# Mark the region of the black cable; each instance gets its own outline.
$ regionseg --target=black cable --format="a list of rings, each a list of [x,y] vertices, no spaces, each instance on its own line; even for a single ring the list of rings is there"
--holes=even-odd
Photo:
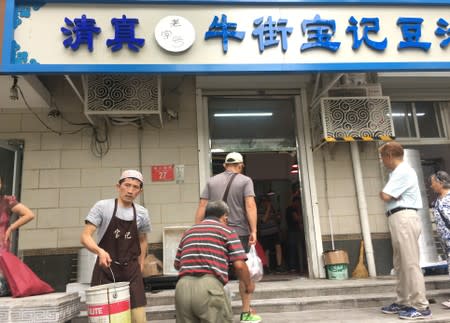
[[[92,129],[93,133],[91,139],[91,151],[96,157],[100,158],[107,154],[109,151],[110,147],[109,130],[107,120],[104,120],[103,138],[100,138],[101,134],[99,132],[100,128],[96,127],[92,127]]]
[[[20,87],[16,84],[15,83],[15,88],[17,88],[23,101],[24,101],[25,105],[30,112],[37,118],[44,127],[53,133],[60,135],[67,134],[75,134],[83,130],[84,129],[92,127],[92,125],[82,127],[76,130],[69,132],[63,132],[55,130],[49,126],[41,119],[37,113],[32,110],[24,96],[24,95]]]
[[[37,113],[32,110],[27,101],[20,87],[15,82],[13,85],[19,92],[21,97],[25,104],[27,108],[39,121],[43,126],[51,132],[59,135],[68,134],[75,134],[80,132],[85,129],[92,129],[91,146],[91,151],[96,157],[100,158],[107,154],[110,148],[110,142],[108,134],[109,130],[106,120],[105,121],[103,138],[101,138],[98,127],[95,126],[89,123],[75,123],[68,120],[64,118],[62,114],[59,115],[64,121],[71,125],[78,125],[82,126],[82,127],[73,131],[66,131],[64,132],[55,130],[46,124],[40,117]],[[58,111],[60,112],[59,108],[55,105]]]

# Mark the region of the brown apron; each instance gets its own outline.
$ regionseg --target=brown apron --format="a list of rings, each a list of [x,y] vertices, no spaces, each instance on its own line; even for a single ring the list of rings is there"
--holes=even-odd
[[[116,198],[113,214],[107,230],[98,245],[109,253],[112,260],[111,267],[116,282],[125,281],[130,282],[130,298],[131,308],[141,307],[146,305],[146,300],[143,279],[138,259],[141,252],[137,226],[137,216],[134,204],[132,204],[134,215],[132,221],[126,221],[116,217],[116,214],[118,202]],[[110,269],[101,267],[97,258],[92,275],[91,286],[105,284],[114,282]]]

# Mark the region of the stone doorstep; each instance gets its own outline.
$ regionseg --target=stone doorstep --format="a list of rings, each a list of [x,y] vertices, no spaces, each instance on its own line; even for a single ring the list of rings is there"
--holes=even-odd
[[[343,281],[331,281],[323,279],[310,280],[306,279],[295,279],[288,281],[282,281],[258,282],[256,286],[256,290],[253,296],[253,300],[284,297],[282,298],[295,298],[302,294],[303,297],[310,296],[360,294],[366,293],[368,290],[372,293],[389,293],[395,291],[396,280],[390,276],[373,279],[351,279]],[[174,290],[162,290],[154,293],[147,293],[147,301],[154,306],[170,305],[174,303]],[[447,275],[441,276],[426,277],[426,290],[450,288],[450,281]],[[229,282],[229,289],[233,295],[233,300],[239,299],[237,282]]]
[[[395,299],[395,292],[388,293],[355,294],[343,295],[339,295],[339,299],[334,295],[288,298],[277,298],[252,300],[251,306],[259,313],[272,312],[299,312],[326,309],[333,309],[337,310],[342,309],[380,307],[393,302]],[[173,319],[175,316],[175,305],[150,306],[146,309],[148,317],[161,320],[168,319]],[[438,304],[447,299],[450,294],[450,289],[440,289],[427,291],[427,296],[430,301]],[[241,303],[239,299],[232,301],[233,312],[237,315],[240,311]]]
[[[278,281],[258,282],[252,305],[259,313],[270,312],[306,311],[314,309],[320,309],[325,306],[337,309],[374,306],[379,307],[395,299],[395,277],[388,276],[374,278],[339,280],[315,279],[297,279]],[[174,290],[162,290],[155,293],[147,293],[148,306],[146,310],[148,318],[155,320],[173,319],[175,315],[174,298]],[[427,292],[427,297],[438,303],[447,299],[450,294],[450,281],[446,275],[426,276]],[[230,289],[234,294],[232,304],[234,312],[239,313],[240,304],[237,282],[230,282]],[[78,317],[82,321],[87,315],[86,311],[81,311]],[[283,295],[293,295],[291,294],[305,295],[301,297],[283,297]],[[372,292],[367,295],[367,291]]]
[[[5,323],[37,322],[42,323],[65,323],[80,314],[80,298],[77,293],[51,293],[49,294],[39,295],[19,298],[5,297],[1,297],[0,314],[0,322]]]

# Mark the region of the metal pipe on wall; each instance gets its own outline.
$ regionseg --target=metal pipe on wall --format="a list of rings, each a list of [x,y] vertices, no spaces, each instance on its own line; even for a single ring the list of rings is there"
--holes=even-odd
[[[359,213],[360,217],[361,229],[363,237],[368,268],[369,276],[372,277],[376,277],[376,269],[370,228],[368,216],[367,205],[364,186],[358,146],[358,142],[354,141],[350,143],[351,153],[355,182]]]

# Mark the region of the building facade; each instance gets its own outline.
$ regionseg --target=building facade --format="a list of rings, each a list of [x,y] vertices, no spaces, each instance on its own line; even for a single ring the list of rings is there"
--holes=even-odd
[[[220,171],[224,155],[231,150],[244,153],[247,174],[253,178],[257,197],[271,193],[274,205],[281,216],[295,193],[301,196],[309,278],[324,277],[322,252],[332,249],[345,249],[349,254],[351,270],[358,260],[360,240],[365,241],[367,263],[371,276],[388,274],[392,266],[389,231],[382,201],[377,197],[387,177],[376,151],[381,142],[395,138],[408,149],[419,152],[421,178],[426,189],[428,175],[439,169],[450,170],[449,107],[450,68],[446,38],[445,19],[450,19],[449,2],[432,1],[425,5],[417,1],[362,1],[358,4],[341,1],[252,2],[232,1],[224,5],[208,1],[187,1],[178,3],[134,1],[118,4],[113,1],[49,1],[41,2],[6,1],[5,8],[1,72],[0,127],[2,175],[8,177],[8,189],[36,212],[37,218],[20,230],[18,249],[36,272],[44,274],[59,265],[67,274],[60,284],[72,279],[70,268],[80,246],[79,238],[86,214],[97,200],[114,196],[116,179],[124,168],[142,169],[146,181],[140,203],[149,208],[153,230],[149,237],[150,249],[159,254],[166,252],[163,240],[165,227],[192,225],[200,193],[209,176]],[[424,226],[429,232],[423,245],[430,249],[431,224],[428,220]],[[282,234],[287,230],[285,223],[281,221]]]

